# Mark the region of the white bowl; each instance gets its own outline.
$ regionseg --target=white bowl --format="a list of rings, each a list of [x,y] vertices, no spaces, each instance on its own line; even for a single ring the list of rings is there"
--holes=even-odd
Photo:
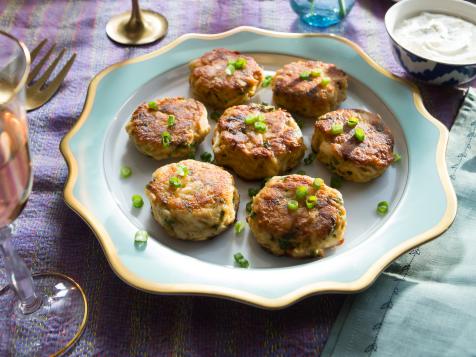
[[[393,52],[397,60],[407,72],[416,78],[422,81],[434,84],[453,85],[459,85],[472,81],[476,76],[476,63],[466,64],[458,64],[446,63],[429,58],[426,58],[413,52],[399,43],[394,35],[395,27],[404,20],[417,15],[422,12],[431,12],[444,14],[461,18],[470,22],[476,24],[476,6],[468,2],[460,0],[405,0],[397,3],[388,10],[385,16],[385,23],[386,29],[392,42]]]

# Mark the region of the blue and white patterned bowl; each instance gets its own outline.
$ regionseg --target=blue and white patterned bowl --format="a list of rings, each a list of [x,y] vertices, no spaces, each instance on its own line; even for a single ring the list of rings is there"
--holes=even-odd
[[[445,85],[459,85],[467,83],[476,78],[476,63],[466,64],[451,64],[433,60],[418,55],[399,44],[395,38],[394,33],[395,26],[402,21],[425,11],[445,14],[458,17],[466,20],[475,23],[476,19],[476,5],[460,0],[406,0],[393,5],[387,12],[385,16],[385,25],[393,46],[393,52],[397,60],[405,70],[417,79],[427,83]]]

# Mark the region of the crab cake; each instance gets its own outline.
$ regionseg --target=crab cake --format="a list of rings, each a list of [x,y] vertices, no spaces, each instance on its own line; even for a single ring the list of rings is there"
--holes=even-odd
[[[240,177],[249,180],[254,180],[281,174],[298,165],[304,155],[306,148],[300,128],[292,117],[287,111],[270,106],[255,104],[237,106],[227,109],[220,118],[215,128],[212,144],[216,162],[221,165],[232,168]]]
[[[273,98],[275,104],[288,110],[294,113],[309,117],[316,117],[337,108],[346,98],[347,82],[347,77],[346,73],[336,67],[335,65],[317,61],[298,61],[287,64],[276,72],[272,82]]]
[[[197,100],[179,97],[172,97],[141,104],[133,113],[130,120],[126,126],[126,130],[140,152],[152,157],[157,160],[173,157],[189,157],[195,153],[196,146],[203,141],[210,130],[205,106]]]
[[[254,96],[264,77],[263,70],[252,57],[240,54],[240,52],[230,50],[222,48],[218,48],[206,53],[201,57],[192,61],[189,66],[190,70],[189,82],[195,97],[207,104],[217,108],[225,108],[247,102],[250,98]]]
[[[378,114],[358,109],[342,109],[325,114],[316,121],[312,141],[312,148],[317,154],[317,158],[334,172],[347,180],[357,182],[367,182],[381,175],[393,161],[394,138],[391,132],[385,125]]]
[[[343,205],[343,200],[340,192],[324,184],[322,180],[303,175],[291,175],[287,176],[276,176],[270,179],[257,195],[253,197],[251,212],[246,219],[258,243],[265,249],[278,256],[285,255],[297,258],[302,258],[322,256],[325,249],[339,245],[343,243],[343,237],[346,225],[346,211]]]
[[[153,173],[152,181],[146,186],[145,191],[150,201],[153,215],[158,222],[171,236],[179,239],[196,241],[209,239],[219,234],[235,221],[237,211],[239,203],[239,195],[232,175],[223,169],[215,165],[193,160],[185,160],[163,166]]]

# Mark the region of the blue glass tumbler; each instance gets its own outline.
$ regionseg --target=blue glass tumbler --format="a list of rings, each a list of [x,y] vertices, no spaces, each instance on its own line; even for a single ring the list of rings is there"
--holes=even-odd
[[[290,0],[291,7],[298,15],[302,21],[311,26],[318,27],[327,27],[339,23],[351,10],[356,0]]]

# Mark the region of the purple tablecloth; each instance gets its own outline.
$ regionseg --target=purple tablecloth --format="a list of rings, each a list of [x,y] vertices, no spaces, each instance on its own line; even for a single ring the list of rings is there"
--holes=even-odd
[[[286,32],[311,32],[316,31],[300,22],[291,10],[287,1],[267,0],[241,1],[141,1],[142,7],[157,10],[167,16],[170,26],[168,35],[162,42],[141,48],[120,47],[109,41],[105,33],[105,25],[110,16],[130,8],[130,1],[2,0],[0,4],[0,29],[13,33],[32,48],[44,38],[79,54],[77,60],[60,91],[49,103],[29,115],[34,171],[33,193],[25,210],[17,221],[18,227],[14,241],[18,251],[33,271],[59,271],[74,277],[85,289],[90,305],[90,315],[84,335],[69,353],[75,355],[135,356],[140,355],[317,355],[322,349],[345,297],[337,295],[314,296],[283,311],[266,311],[233,302],[211,298],[156,296],[143,293],[128,286],[116,277],[107,263],[97,241],[87,225],[63,203],[62,192],[67,174],[67,168],[58,148],[61,139],[79,116],[85,99],[88,83],[96,73],[113,63],[157,49],[182,34],[191,32],[216,33],[241,25],[248,25]],[[362,0],[356,4],[346,21],[326,31],[343,35],[357,42],[380,64],[400,76],[404,73],[392,58],[382,19],[386,9],[392,4],[390,0]],[[431,113],[449,126],[462,99],[462,90],[422,87],[425,101]],[[0,258],[0,286],[6,283],[2,260]]]

